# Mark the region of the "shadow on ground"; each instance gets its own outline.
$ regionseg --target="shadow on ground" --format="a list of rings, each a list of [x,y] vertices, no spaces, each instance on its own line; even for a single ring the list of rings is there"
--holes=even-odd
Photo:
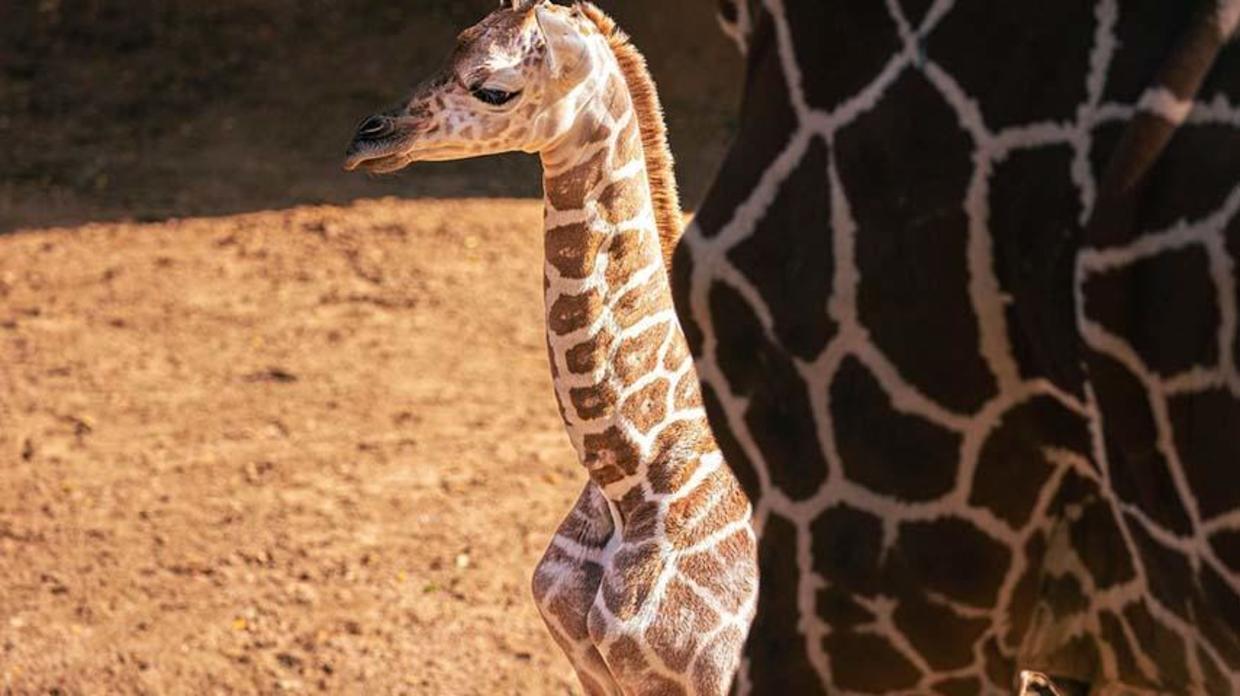
[[[208,3],[185,0],[43,0],[0,9],[0,169],[0,231],[103,220],[148,220],[285,208],[302,203],[342,203],[361,197],[538,196],[538,162],[525,155],[416,167],[393,177],[374,179],[339,171],[344,147],[358,119],[396,100],[445,56],[457,32],[490,11],[495,0],[426,0],[396,4],[375,0],[224,0]],[[648,57],[663,96],[686,204],[693,206],[704,191],[729,137],[742,74],[741,59],[716,26],[711,2],[600,1],[635,38]]]

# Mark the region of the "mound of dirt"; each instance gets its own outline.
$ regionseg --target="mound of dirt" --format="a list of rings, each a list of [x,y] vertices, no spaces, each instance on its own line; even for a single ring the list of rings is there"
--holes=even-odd
[[[565,694],[577,689],[569,667],[545,632],[527,589],[533,565],[585,479],[555,413],[542,330],[540,207],[533,201],[479,200],[406,202],[391,200],[155,224],[107,224],[0,235],[0,658],[0,693],[193,693],[276,692],[463,694]]]

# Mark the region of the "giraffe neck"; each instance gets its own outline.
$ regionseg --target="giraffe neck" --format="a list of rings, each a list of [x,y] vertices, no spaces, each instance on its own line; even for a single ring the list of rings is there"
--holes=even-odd
[[[610,499],[617,500],[653,476],[674,479],[701,454],[714,448],[702,410],[699,388],[682,330],[675,315],[661,249],[637,117],[622,78],[611,74],[598,96],[583,108],[572,131],[555,147],[543,152],[546,233],[544,276],[548,348],[555,391],[570,439],[593,479]]]

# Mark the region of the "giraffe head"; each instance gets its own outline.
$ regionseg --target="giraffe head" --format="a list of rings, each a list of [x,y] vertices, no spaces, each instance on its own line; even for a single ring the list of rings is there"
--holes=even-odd
[[[361,168],[378,173],[395,171],[415,161],[453,160],[511,151],[541,152],[571,129],[581,105],[594,93],[600,54],[595,48],[606,44],[597,28],[578,5],[570,8],[552,4],[547,0],[510,0],[458,36],[456,45],[442,69],[421,83],[399,107],[367,117],[359,126],[347,151],[345,169]]]

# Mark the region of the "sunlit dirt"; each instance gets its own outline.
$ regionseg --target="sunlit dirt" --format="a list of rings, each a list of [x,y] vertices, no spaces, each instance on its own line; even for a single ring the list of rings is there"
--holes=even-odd
[[[15,232],[0,240],[0,693],[134,693],[291,692],[461,694],[565,694],[577,689],[567,664],[544,631],[527,589],[532,566],[584,480],[556,414],[547,368],[542,325],[540,207],[536,201],[480,200],[409,202],[384,200],[151,224],[114,224]]]

